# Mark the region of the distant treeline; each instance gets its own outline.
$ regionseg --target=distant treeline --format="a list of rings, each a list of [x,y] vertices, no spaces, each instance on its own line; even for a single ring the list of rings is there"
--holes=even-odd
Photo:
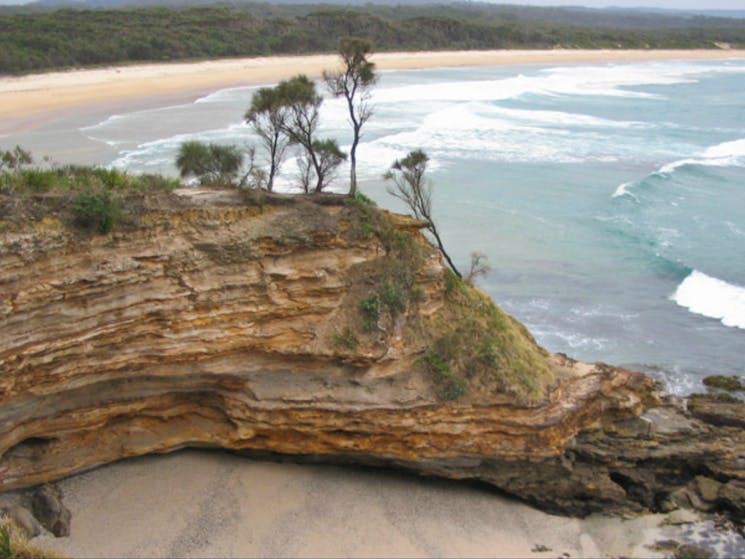
[[[149,61],[161,61],[280,54],[333,52],[340,36],[353,35],[371,39],[377,51],[439,49],[443,50],[510,48],[716,48],[716,43],[727,43],[735,47],[745,47],[745,20],[720,18],[679,18],[680,27],[654,27],[652,14],[636,27],[629,27],[629,14],[619,15],[618,27],[608,25],[608,14],[603,14],[603,23],[596,25],[566,23],[553,16],[542,21],[533,11],[529,18],[519,11],[513,13],[480,4],[381,6],[370,5],[347,8],[337,6],[247,4],[107,9],[57,9],[0,12],[0,73],[13,74],[61,68]]]

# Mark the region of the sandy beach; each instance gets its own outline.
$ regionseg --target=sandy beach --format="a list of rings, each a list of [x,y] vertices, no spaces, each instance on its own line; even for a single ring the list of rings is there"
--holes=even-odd
[[[124,461],[66,479],[59,483],[72,514],[71,535],[62,539],[47,535],[33,539],[35,543],[72,557],[551,557],[659,557],[645,546],[674,535],[673,528],[660,528],[663,515],[649,515],[625,521],[596,515],[583,520],[549,515],[483,487],[415,477],[397,473],[329,466],[263,462],[219,452],[188,450],[165,456],[153,456]]]
[[[312,55],[308,56],[279,56],[162,64],[149,64],[57,72],[16,77],[0,77],[0,134],[7,134],[40,126],[59,116],[77,112],[103,109],[102,105],[120,106],[124,102],[151,100],[167,96],[184,100],[226,87],[273,83],[302,72],[316,78],[325,69],[334,68],[338,61],[336,55]],[[710,59],[745,58],[744,50],[551,50],[517,50],[379,53],[372,57],[380,70],[511,64],[593,62],[677,59]]]

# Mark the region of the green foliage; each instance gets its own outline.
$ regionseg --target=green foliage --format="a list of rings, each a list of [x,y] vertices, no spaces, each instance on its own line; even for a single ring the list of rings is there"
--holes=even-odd
[[[144,61],[169,61],[190,59],[345,51],[338,37],[355,36],[374,43],[377,51],[523,48],[712,48],[716,42],[745,46],[745,22],[732,18],[677,18],[648,15],[635,17],[555,9],[538,12],[523,8],[464,3],[390,6],[369,4],[350,8],[320,8],[316,5],[252,3],[232,5],[142,7],[119,9],[62,9],[38,10],[15,8],[15,12],[0,11],[0,73],[26,73],[49,69]]]
[[[410,235],[397,229],[383,219],[379,213],[373,212],[367,203],[363,202],[359,214],[364,221],[362,226],[380,239],[385,249],[385,254],[370,265],[369,275],[365,277],[364,282],[372,286],[368,292],[368,296],[360,302],[359,306],[363,319],[363,330],[369,334],[377,329],[382,318],[387,317],[394,321],[397,316],[406,311],[410,304],[420,301],[424,295],[416,285],[415,271],[422,259],[421,249]],[[352,207],[359,207],[358,203],[352,202]]]
[[[110,192],[106,191],[96,192],[89,191],[80,193],[72,200],[72,211],[76,225],[84,229],[95,230],[102,234],[106,234],[112,230],[118,216],[118,207],[116,203],[112,198]]]
[[[450,401],[458,399],[466,392],[467,386],[466,380],[454,374],[453,373],[445,360],[435,353],[431,352],[426,352],[422,357],[422,361],[426,364],[433,376],[435,383],[441,386],[438,392],[438,397],[443,400]]]
[[[375,64],[368,60],[367,56],[372,53],[372,41],[360,37],[344,36],[339,41],[338,52],[342,61],[342,69],[337,71],[323,71],[323,78],[329,91],[336,97],[344,97],[349,113],[349,121],[352,126],[353,138],[350,150],[350,186],[349,195],[355,196],[357,188],[356,165],[356,152],[360,139],[362,126],[368,121],[372,114],[372,108],[368,102],[370,95],[370,90],[377,80],[377,75],[375,71]]]
[[[29,153],[17,147],[12,151],[0,152],[0,159],[4,162],[0,167],[0,192],[21,194],[26,193],[40,193],[52,191],[73,191],[89,189],[101,189],[122,192],[168,191],[180,186],[177,181],[157,175],[146,174],[142,175],[131,175],[120,170],[74,165],[48,168],[30,167],[33,161]]]
[[[370,333],[376,330],[378,322],[380,318],[380,299],[378,295],[374,294],[360,301],[359,308],[363,316],[363,328],[365,332]]]
[[[249,108],[245,115],[245,119],[259,137],[266,152],[269,165],[269,169],[266,175],[266,189],[272,192],[274,179],[278,174],[288,146],[291,141],[285,132],[289,117],[289,108],[283,96],[282,90],[278,86],[260,88],[254,94]]]
[[[175,163],[182,177],[196,177],[201,184],[218,185],[229,185],[234,184],[243,161],[243,156],[235,146],[225,146],[212,143],[207,144],[197,141],[189,141],[181,144]]]
[[[445,275],[445,291],[448,295],[452,293],[457,289],[461,289],[464,287],[464,283],[462,279],[457,276],[452,270],[446,268]]]
[[[448,303],[426,328],[432,333],[431,351],[448,364],[453,374],[468,379],[472,387],[475,381],[482,391],[508,393],[522,401],[534,401],[541,398],[554,379],[554,374],[548,363],[546,353],[536,343],[525,327],[495,306],[486,295],[465,285],[459,278],[456,285],[448,295]]]
[[[362,193],[358,191],[351,199],[352,203],[361,208],[367,210],[371,210],[377,207],[377,204],[371,199]]]
[[[351,351],[353,351],[357,349],[359,342],[356,336],[352,330],[348,327],[341,333],[335,333],[333,337],[334,343],[338,345]]]
[[[403,288],[400,284],[392,280],[386,280],[383,284],[379,292],[379,297],[382,304],[386,306],[394,317],[405,310],[408,302],[408,297]]]
[[[17,145],[11,150],[0,150],[0,171],[16,171],[21,169],[25,166],[33,163],[33,159],[31,153]]]
[[[13,554],[12,553],[9,534],[4,526],[0,526],[0,559],[11,559]]]

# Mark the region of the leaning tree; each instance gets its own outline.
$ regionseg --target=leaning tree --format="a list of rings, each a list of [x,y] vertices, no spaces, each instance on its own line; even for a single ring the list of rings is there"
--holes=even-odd
[[[425,180],[425,173],[429,156],[423,151],[419,149],[410,152],[405,158],[395,161],[388,172],[384,175],[385,179],[392,181],[394,186],[387,189],[389,193],[403,201],[413,213],[415,217],[426,223],[426,228],[432,235],[439,250],[452,270],[461,279],[462,275],[457,269],[449,255],[446,251],[432,217],[432,193],[431,184]]]

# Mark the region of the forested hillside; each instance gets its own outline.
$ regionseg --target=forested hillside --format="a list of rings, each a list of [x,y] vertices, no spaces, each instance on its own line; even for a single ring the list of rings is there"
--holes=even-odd
[[[549,8],[531,9],[480,4],[425,5],[373,5],[342,7],[329,5],[263,4],[245,3],[233,5],[205,5],[86,9],[29,7],[0,10],[0,73],[11,74],[61,68],[132,62],[178,60],[260,55],[332,52],[341,35],[358,35],[371,39],[378,51],[436,49],[550,48],[717,48],[717,44],[745,45],[745,23],[744,19],[645,15],[637,13]]]

